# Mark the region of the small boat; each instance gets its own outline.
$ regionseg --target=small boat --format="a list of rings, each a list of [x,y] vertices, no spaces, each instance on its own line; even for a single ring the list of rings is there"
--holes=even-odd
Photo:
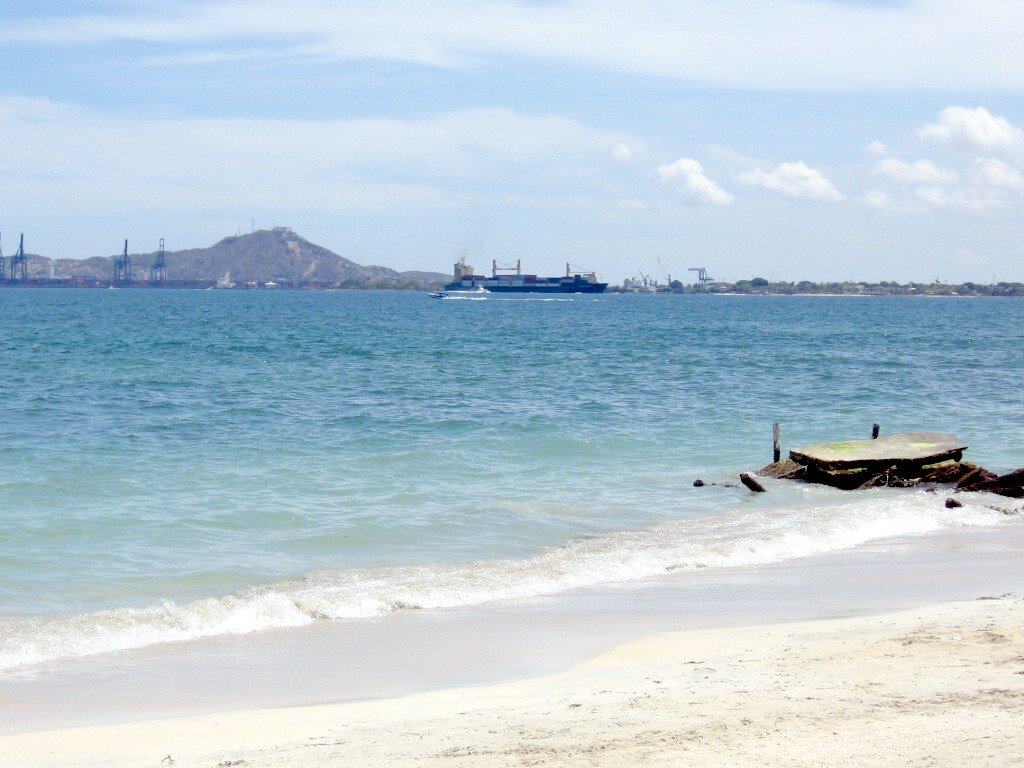
[[[448,295],[447,292],[442,290],[443,291],[439,291],[431,292],[427,295],[431,298],[443,299]]]

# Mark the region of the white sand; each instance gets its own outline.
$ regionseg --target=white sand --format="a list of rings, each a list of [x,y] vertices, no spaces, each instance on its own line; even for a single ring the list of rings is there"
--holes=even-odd
[[[873,617],[658,635],[628,643],[566,672],[514,683],[434,692],[392,700],[222,714],[0,737],[0,765],[24,768],[40,766],[213,767],[316,766],[656,766],[971,766],[1024,765],[1024,602],[1018,597],[955,603]]]

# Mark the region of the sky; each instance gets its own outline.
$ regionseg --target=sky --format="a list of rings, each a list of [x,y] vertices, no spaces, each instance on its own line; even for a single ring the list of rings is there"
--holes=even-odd
[[[521,258],[528,273],[559,274],[568,262],[615,282],[642,273],[692,282],[697,265],[718,279],[1024,282],[1024,2],[1003,0],[675,0],[430,0],[134,0],[0,2],[0,238],[6,254],[24,231],[27,251],[57,258],[115,254],[128,237],[133,252],[200,247],[249,229],[283,226],[358,263],[448,272],[461,255],[478,269]]]

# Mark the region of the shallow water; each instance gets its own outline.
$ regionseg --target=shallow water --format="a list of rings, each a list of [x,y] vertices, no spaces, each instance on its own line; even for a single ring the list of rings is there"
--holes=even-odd
[[[868,433],[875,420],[888,432],[932,428],[955,433],[972,446],[968,457],[998,470],[1024,466],[1022,301],[918,298],[615,296],[565,298],[489,297],[482,301],[432,301],[422,294],[379,292],[239,292],[24,289],[0,291],[0,523],[0,669],[124,648],[421,608],[461,606],[558,593],[581,586],[629,582],[680,571],[764,564],[849,548],[879,538],[973,526],[1020,524],[979,504],[947,511],[922,491],[851,496],[824,489],[779,487],[762,498],[721,487],[693,489],[693,478],[721,479],[769,459],[772,421],[781,421],[787,446]]]

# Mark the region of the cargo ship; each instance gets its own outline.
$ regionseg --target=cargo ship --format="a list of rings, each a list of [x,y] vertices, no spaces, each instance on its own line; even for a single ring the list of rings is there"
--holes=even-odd
[[[570,264],[566,264],[566,272],[564,276],[554,277],[542,277],[522,273],[521,260],[517,260],[514,265],[499,265],[497,261],[492,261],[492,276],[487,276],[474,274],[474,268],[461,259],[454,267],[454,280],[445,286],[444,291],[475,291],[481,288],[494,293],[603,293],[609,284],[598,281],[594,272],[582,270],[573,270]]]

